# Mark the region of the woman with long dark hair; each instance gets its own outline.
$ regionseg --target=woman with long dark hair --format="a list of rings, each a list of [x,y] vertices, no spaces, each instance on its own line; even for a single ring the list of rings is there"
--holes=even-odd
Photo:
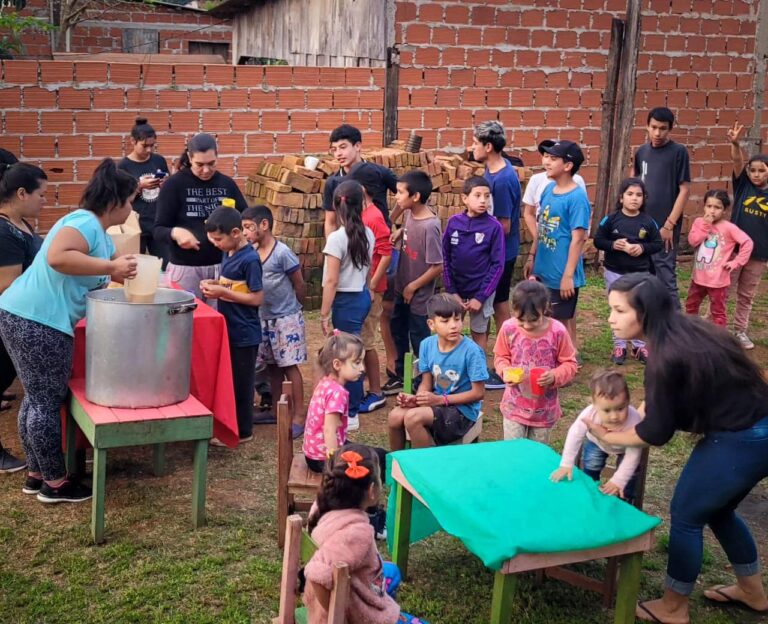
[[[118,163],[117,167],[127,172],[138,180],[138,192],[132,207],[139,215],[139,222],[141,229],[141,252],[162,258],[164,266],[168,260],[168,245],[163,241],[157,241],[154,237],[154,229],[156,214],[156,208],[161,186],[169,174],[167,163],[164,157],[156,153],[157,134],[146,118],[137,117],[131,131],[131,139],[132,151]]]
[[[42,243],[42,239],[36,232],[33,222],[37,219],[44,204],[47,184],[47,177],[44,171],[38,167],[27,163],[18,163],[13,155],[7,159],[5,154],[0,154],[0,295],[30,266]],[[2,340],[0,340],[0,395],[4,396],[6,391],[16,378],[15,368]],[[26,466],[26,462],[15,457],[0,444],[0,473],[11,473],[21,470]],[[6,409],[11,406],[3,401],[0,409]]]
[[[339,184],[334,193],[333,200],[334,208],[340,227],[328,235],[324,251],[325,259],[322,279],[323,291],[320,314],[323,334],[327,336],[331,330],[331,321],[334,328],[359,336],[371,306],[371,296],[368,287],[368,275],[375,242],[373,232],[362,223],[363,197],[363,188],[357,181],[349,180]],[[363,396],[363,379],[345,384],[349,394],[349,430],[355,430],[359,426],[357,418],[358,409]]]
[[[749,529],[735,510],[758,482],[768,476],[768,386],[759,367],[745,354],[736,339],[726,331],[699,318],[678,313],[662,281],[647,274],[628,274],[614,281],[609,291],[610,325],[616,336],[625,339],[646,339],[651,354],[645,373],[646,418],[633,429],[625,432],[610,432],[596,425],[590,427],[593,433],[607,443],[622,446],[660,446],[668,442],[676,431],[686,431],[700,436],[678,480],[671,503],[671,522],[665,590],[663,598],[638,604],[636,614],[641,620],[671,624],[689,623],[689,601],[702,565],[704,525],[708,525],[725,551],[737,579],[734,585],[716,586],[703,592],[713,602],[742,604],[756,611],[768,611],[768,601],[762,584],[758,553]]]
[[[25,392],[19,413],[19,433],[26,457],[29,471],[23,490],[27,494],[35,494],[42,503],[77,502],[91,498],[91,489],[67,478],[62,450],[60,409],[66,394],[72,366],[75,324],[85,316],[87,292],[106,286],[111,278],[118,281],[135,276],[137,262],[133,255],[116,256],[114,244],[106,232],[108,227],[124,223],[133,208],[131,204],[137,189],[137,180],[129,174],[118,169],[112,159],[105,159],[96,169],[82,196],[79,209],[62,217],[50,230],[30,267],[7,288],[0,298],[0,335],[10,355]]]

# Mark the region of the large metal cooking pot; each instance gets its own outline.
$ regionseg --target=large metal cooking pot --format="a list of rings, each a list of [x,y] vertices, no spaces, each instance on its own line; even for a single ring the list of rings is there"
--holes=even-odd
[[[133,303],[126,300],[124,288],[96,290],[87,295],[86,319],[86,398],[93,403],[110,407],[135,408],[157,407],[181,402],[189,397],[193,311],[196,307],[193,295],[180,290],[163,288],[158,289],[153,303]]]

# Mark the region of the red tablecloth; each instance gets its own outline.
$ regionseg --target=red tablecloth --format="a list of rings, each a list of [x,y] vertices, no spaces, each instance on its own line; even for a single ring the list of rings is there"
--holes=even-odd
[[[228,338],[225,319],[222,315],[196,298],[197,308],[193,314],[193,338],[191,354],[191,370],[190,393],[213,413],[214,423],[214,435],[220,440],[231,447],[237,446],[239,440]],[[72,378],[85,378],[85,336],[86,318],[77,324],[75,331],[74,352]]]

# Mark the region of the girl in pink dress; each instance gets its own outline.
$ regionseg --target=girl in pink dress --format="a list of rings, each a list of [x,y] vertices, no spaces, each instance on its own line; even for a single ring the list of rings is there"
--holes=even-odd
[[[494,363],[496,371],[507,384],[500,406],[504,421],[504,439],[527,438],[546,443],[551,429],[562,414],[558,396],[558,388],[567,384],[575,377],[577,370],[576,351],[565,327],[561,322],[550,317],[550,303],[547,288],[539,282],[528,280],[518,284],[511,295],[512,318],[506,321],[500,329],[494,349]]]

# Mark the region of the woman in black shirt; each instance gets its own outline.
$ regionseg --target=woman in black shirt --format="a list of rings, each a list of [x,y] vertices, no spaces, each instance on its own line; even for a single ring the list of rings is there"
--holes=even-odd
[[[609,444],[631,446],[664,445],[679,430],[701,435],[679,478],[671,504],[671,521],[666,586],[662,599],[637,604],[636,616],[642,620],[672,624],[688,624],[689,597],[701,568],[704,525],[709,526],[724,549],[736,576],[736,585],[711,587],[704,595],[714,602],[740,602],[757,611],[768,611],[768,602],[762,583],[757,548],[750,532],[735,510],[756,484],[768,475],[768,387],[760,369],[743,351],[736,340],[726,331],[694,316],[684,315],[676,311],[666,288],[658,279],[647,274],[628,274],[614,281],[609,294],[610,325],[616,335],[625,339],[644,338],[651,354],[645,374],[646,417],[634,429],[626,432],[609,432],[601,426],[590,427],[593,433]]]
[[[47,184],[47,176],[43,170],[31,164],[21,163],[9,164],[4,157],[0,163],[0,295],[25,270],[30,266],[42,243],[42,239],[36,232],[30,221],[37,219],[44,204]],[[16,377],[16,371],[2,340],[0,340],[0,396],[10,387]],[[0,473],[8,473],[23,469],[27,463],[12,455],[0,445]]]

